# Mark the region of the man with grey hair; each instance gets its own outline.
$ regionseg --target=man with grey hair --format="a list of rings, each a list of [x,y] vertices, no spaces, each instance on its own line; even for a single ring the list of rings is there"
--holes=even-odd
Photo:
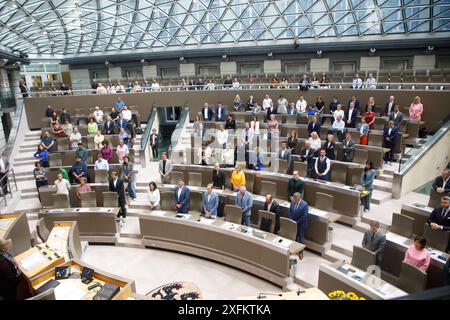
[[[235,203],[236,206],[241,208],[242,210],[242,224],[246,226],[250,226],[251,209],[252,209],[253,202],[251,193],[247,191],[245,186],[240,186],[239,190],[236,194]]]
[[[441,176],[436,177],[436,178],[432,186],[432,187],[436,192],[441,193],[446,193],[450,192],[450,171],[448,168],[444,169]]]
[[[379,229],[379,221],[370,221],[370,230],[367,230],[364,234],[362,242],[362,247],[370,251],[375,253],[376,257],[376,265],[381,267],[382,255],[386,242],[386,237]]]
[[[288,213],[289,218],[297,223],[297,234],[296,241],[300,243],[304,243],[304,236],[305,230],[308,225],[308,205],[306,201],[302,200],[302,197],[300,193],[296,192],[293,196]],[[299,258],[303,260],[303,253],[302,250],[299,254]]]
[[[427,220],[427,222],[433,230],[437,230],[450,231],[450,196],[441,197],[441,207],[434,209],[431,213]]]
[[[205,215],[205,217],[214,219],[217,215],[217,211],[219,203],[217,193],[213,191],[213,185],[214,184],[210,183],[207,186],[207,191],[203,193],[202,206],[202,215]]]

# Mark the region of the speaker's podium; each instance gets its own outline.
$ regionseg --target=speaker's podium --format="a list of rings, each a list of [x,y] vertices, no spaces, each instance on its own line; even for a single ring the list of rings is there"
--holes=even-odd
[[[239,297],[240,300],[329,300],[326,294],[319,289],[315,287],[296,291],[283,292],[277,293],[261,293],[257,296],[253,296]]]

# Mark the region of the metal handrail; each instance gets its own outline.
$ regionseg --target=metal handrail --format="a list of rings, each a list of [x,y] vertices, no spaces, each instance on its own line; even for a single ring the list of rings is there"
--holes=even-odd
[[[11,188],[11,184],[10,179],[8,179],[9,174],[11,173],[14,184],[15,191],[18,191],[18,189],[15,175],[13,167],[6,172],[6,173],[0,180],[0,188],[1,190],[4,182],[3,182],[6,178],[6,187],[8,191],[8,193],[7,194],[3,193],[3,189],[1,191],[0,200],[0,205],[3,201],[5,207],[8,205],[7,200],[7,195],[9,194],[11,199],[12,197],[13,199],[13,189]]]
[[[153,101],[151,112],[150,112],[147,120],[147,124],[145,129],[142,135],[141,142],[141,152],[145,151],[150,135],[152,124],[155,118],[156,114],[156,105]]]
[[[181,131],[182,131],[180,127],[183,126],[186,119],[189,114],[189,105],[185,102],[182,108],[182,109],[179,120],[175,127],[175,128],[171,137],[171,143],[168,150],[168,154],[170,155],[175,143],[179,142]]]

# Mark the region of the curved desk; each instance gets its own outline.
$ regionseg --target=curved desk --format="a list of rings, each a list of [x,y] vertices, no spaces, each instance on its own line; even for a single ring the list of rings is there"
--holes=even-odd
[[[230,223],[220,219],[215,220],[204,218],[200,218],[198,214],[191,214],[183,218],[177,218],[175,212],[153,211],[147,215],[140,215],[139,220],[143,242],[146,247],[167,249],[195,255],[235,267],[270,281],[282,287],[286,286],[286,279],[289,275],[289,263],[290,255],[297,253],[305,248],[305,245],[265,232],[265,239],[256,237],[249,231],[244,234],[243,230],[252,230],[240,225]]]
[[[31,245],[31,238],[29,226],[27,217],[26,213],[12,213],[8,214],[0,214],[0,238],[7,239],[11,239],[13,243],[12,248],[10,252],[13,256],[17,255],[29,249]]]

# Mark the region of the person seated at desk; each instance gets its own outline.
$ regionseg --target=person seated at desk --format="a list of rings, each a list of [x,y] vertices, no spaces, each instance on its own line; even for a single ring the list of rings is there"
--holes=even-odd
[[[109,171],[109,165],[108,161],[105,160],[100,152],[99,152],[97,156],[97,160],[95,162],[94,166],[94,170],[105,170]]]
[[[280,227],[280,207],[277,201],[274,200],[272,195],[271,194],[267,194],[266,196],[266,200],[263,207],[265,211],[271,212],[275,214],[275,221],[274,234],[278,234]]]
[[[334,135],[332,134],[327,134],[327,139],[324,143],[322,147],[325,151],[326,152],[325,154],[327,158],[331,160],[335,160],[336,158],[335,153],[336,145],[334,141]]]
[[[288,213],[289,218],[297,223],[297,234],[296,241],[300,243],[304,244],[304,236],[305,230],[308,225],[308,205],[306,201],[302,200],[302,197],[300,193],[296,192],[293,196]],[[303,258],[303,251],[299,251],[299,257],[301,261]]]
[[[281,148],[278,153],[278,159],[285,160],[286,160],[287,164],[288,169],[289,168],[291,163],[291,153],[289,149],[287,149],[287,142],[283,141],[281,147]]]
[[[361,198],[362,205],[364,206],[364,212],[368,212],[370,209],[370,205],[372,194],[373,188],[373,184],[375,177],[376,173],[374,169],[373,168],[373,163],[370,161],[366,161],[366,163],[364,169],[361,174],[360,181],[360,183],[368,193],[367,195]]]
[[[236,130],[236,123],[232,114],[228,114],[226,123],[225,124],[225,128],[226,130],[230,130],[230,129],[234,131]]]
[[[109,145],[108,141],[103,141],[102,143],[103,147],[100,150],[100,152],[102,156],[102,158],[106,160],[110,164],[112,161],[112,149]]]
[[[67,136],[65,131],[61,124],[57,119],[54,124],[52,126],[52,132],[55,137],[65,137]]]
[[[381,267],[382,258],[382,254],[385,247],[386,241],[386,237],[384,233],[379,230],[379,221],[370,221],[370,230],[365,231],[362,241],[362,247],[370,251],[375,253],[376,259],[376,265]]]
[[[81,157],[77,155],[75,157],[75,162],[72,166],[71,171],[73,183],[79,183],[79,179],[82,177],[88,179],[88,169],[86,164],[81,161]]]
[[[390,120],[389,123],[388,127],[384,128],[383,136],[384,140],[384,147],[391,149],[385,154],[384,159],[388,165],[392,165],[392,163],[394,159],[394,150],[396,143],[397,137],[399,133],[398,126],[394,126],[394,121]]]
[[[116,218],[116,222],[120,222],[124,223],[126,218],[127,213],[126,204],[126,195],[124,185],[124,183],[122,179],[118,177],[118,175],[116,171],[112,171],[110,175],[109,184],[109,191],[114,192],[116,192],[118,196],[118,205],[120,209]]]
[[[103,122],[104,112],[101,110],[100,110],[99,106],[96,106],[95,109],[94,113],[93,111],[93,115],[95,119],[95,120],[98,124],[102,124]]]
[[[69,140],[71,144],[71,150],[76,150],[78,146],[78,143],[81,142],[81,138],[82,138],[80,133],[79,132],[77,127],[74,127],[72,132],[69,137]]]
[[[59,120],[60,123],[65,123],[66,121],[71,122],[71,118],[69,113],[68,113],[67,109],[64,109],[63,107]]]
[[[291,102],[288,107],[287,112],[288,115],[297,115],[298,113],[294,102]]]
[[[38,160],[36,163],[35,161],[35,167],[33,171],[33,175],[35,179],[35,182],[38,193],[39,201],[41,201],[40,192],[39,194],[39,189],[41,186],[45,186],[48,185],[48,180],[46,176],[47,171],[46,170],[41,164]]]
[[[87,128],[87,130],[89,135],[94,135],[98,130],[98,124],[96,122],[94,117],[90,117],[89,122]]]
[[[400,112],[400,107],[399,105],[395,105],[394,107],[394,111],[389,115],[389,121],[393,121],[395,125],[396,126],[397,126],[403,122],[404,116],[402,112]]]
[[[335,121],[334,121],[330,130],[331,132],[336,131],[337,133],[338,139],[341,143],[342,142],[344,137],[345,123],[340,115],[338,115]]]
[[[351,140],[351,136],[350,132],[347,132],[345,136],[345,139],[342,144],[343,148],[343,152],[344,152],[342,161],[347,162],[352,162],[354,157],[354,151],[355,145],[353,141]]]
[[[96,149],[100,149],[102,148],[102,144],[104,140],[104,136],[99,129],[96,134],[94,136],[94,141],[95,147]]]
[[[39,161],[43,167],[49,167],[49,157],[48,152],[42,145],[38,145],[38,150],[34,153],[33,157],[37,159],[39,159]]]
[[[318,180],[330,181],[330,170],[331,164],[330,160],[326,156],[326,150],[322,148],[319,152],[320,153],[315,162],[315,170],[316,176]]]
[[[111,116],[109,115],[108,114],[107,119],[104,123],[103,127],[104,131],[105,134],[108,135],[114,134],[115,130],[115,124]]]
[[[12,243],[11,239],[4,239],[0,237],[0,300],[10,301],[17,300],[24,300],[30,298],[36,294],[29,279],[20,269],[17,262],[14,258],[8,251],[10,251],[12,247]]]
[[[151,181],[148,186],[147,196],[148,198],[149,209],[152,210],[160,210],[160,193],[155,182],[153,181]]]
[[[119,144],[116,149],[116,153],[118,158],[118,161],[121,165],[124,161],[124,157],[129,155],[129,149],[127,145],[125,144],[123,139],[119,139]]]
[[[233,107],[234,111],[240,111],[242,109],[243,103],[239,95],[236,95],[234,100],[233,101]],[[232,84],[235,85],[235,83]],[[239,83],[238,84],[239,86]]]
[[[177,213],[181,213],[186,214],[189,212],[190,206],[190,191],[188,187],[185,184],[183,179],[179,179],[178,181],[178,185],[175,187],[174,192],[173,201],[174,199],[175,208]]]
[[[71,187],[70,183],[67,179],[63,179],[63,176],[61,172],[58,172],[56,177],[58,178],[56,179],[54,183],[56,191],[56,194],[63,194],[67,196],[68,207],[70,208],[69,191]]]
[[[430,252],[426,248],[427,239],[419,235],[414,238],[414,243],[408,249],[405,254],[403,262],[407,263],[416,267],[422,270],[422,271],[426,272],[430,264],[431,256]]]
[[[214,167],[212,174],[212,184],[213,188],[224,190],[225,188],[225,177],[223,172],[220,167],[220,164],[215,162]]]
[[[78,147],[76,151],[76,155],[80,157],[82,162],[85,163],[87,163],[88,153],[87,149],[83,147],[83,145],[80,141],[78,144]]]
[[[435,208],[428,217],[427,222],[430,226],[432,230],[439,230],[450,231],[450,196],[445,196],[441,198],[441,208]]]
[[[253,108],[252,112],[255,114],[257,114],[261,112],[262,110],[261,106],[257,103],[259,102],[255,102],[255,106]]]
[[[122,113],[119,114],[119,120],[118,118],[117,123],[116,125],[120,132],[121,127],[122,128],[126,130],[127,128],[127,121],[124,117],[124,114]]]
[[[306,100],[305,100],[303,95],[301,95],[297,101],[295,106],[298,113],[302,113],[306,112],[307,106],[308,105]]]
[[[255,101],[253,95],[250,95],[248,100],[247,103],[246,111],[251,111],[252,113],[256,102]]]
[[[119,131],[119,139],[123,140],[125,145],[127,145],[128,147],[129,141],[129,136],[127,132],[126,133],[125,128],[120,128]],[[153,152],[153,147],[152,150]]]
[[[76,195],[79,200],[81,200],[81,193],[88,192],[92,191],[91,190],[90,184],[86,183],[86,179],[83,177],[82,176],[79,180],[79,185],[76,191]]]
[[[199,163],[197,164],[204,165],[209,165],[209,162],[212,155],[212,151],[210,147],[205,144],[207,143],[202,143],[202,144],[199,148],[197,154],[199,161]]]
[[[45,117],[50,118],[51,118],[54,112],[55,112],[50,105],[48,105],[46,110],[45,113]]]
[[[243,185],[242,184],[236,194],[235,203],[236,206],[241,208],[242,210],[242,221],[241,223],[246,226],[250,226],[251,209],[253,204],[252,194],[245,189],[247,188]]]
[[[317,118],[316,116],[312,116],[311,119],[308,124],[308,132],[310,137],[313,131],[314,132],[319,133],[321,128],[320,124],[317,122]]]
[[[303,162],[307,161],[307,170],[306,177],[310,177],[312,176],[312,172],[314,165],[314,151],[311,147],[310,141],[306,139],[305,143],[305,147],[301,150],[301,162]]]
[[[318,112],[315,106],[316,105],[309,104],[311,105],[308,105],[306,112],[308,117],[315,116],[319,113]]]
[[[48,131],[44,131],[43,136],[41,139],[41,144],[44,148],[46,150],[50,153],[56,151],[55,140],[52,136],[50,136]]]
[[[205,215],[205,217],[214,219],[217,215],[217,212],[219,201],[217,193],[213,191],[213,184],[209,183],[206,188],[206,192],[203,193],[202,204],[202,215]]]
[[[303,194],[304,184],[304,182],[300,179],[298,171],[293,171],[293,177],[288,180],[288,189],[287,187],[288,200],[291,201],[294,194],[297,193]]]
[[[230,181],[231,183],[231,190],[236,191],[242,186],[245,186],[246,182],[245,174],[242,169],[243,169],[241,164],[237,164],[239,165],[236,165],[235,170],[232,172]]]
[[[361,122],[362,123],[358,124],[358,130],[360,134],[360,139],[359,144],[363,145],[367,145],[368,143],[369,126],[366,122],[365,118],[363,117],[361,118]]]
[[[261,152],[259,147],[256,147],[255,150],[253,158],[255,158],[250,161],[250,166],[249,164],[250,169],[257,171],[264,171],[264,163],[263,156]]]
[[[287,147],[289,151],[290,151],[292,155],[297,145],[298,141],[297,137],[297,133],[296,130],[292,130],[290,133],[290,135],[287,141]]]
[[[436,178],[432,186],[433,189],[438,193],[449,193],[450,191],[450,169],[445,168],[442,174],[443,175],[436,177]]]

